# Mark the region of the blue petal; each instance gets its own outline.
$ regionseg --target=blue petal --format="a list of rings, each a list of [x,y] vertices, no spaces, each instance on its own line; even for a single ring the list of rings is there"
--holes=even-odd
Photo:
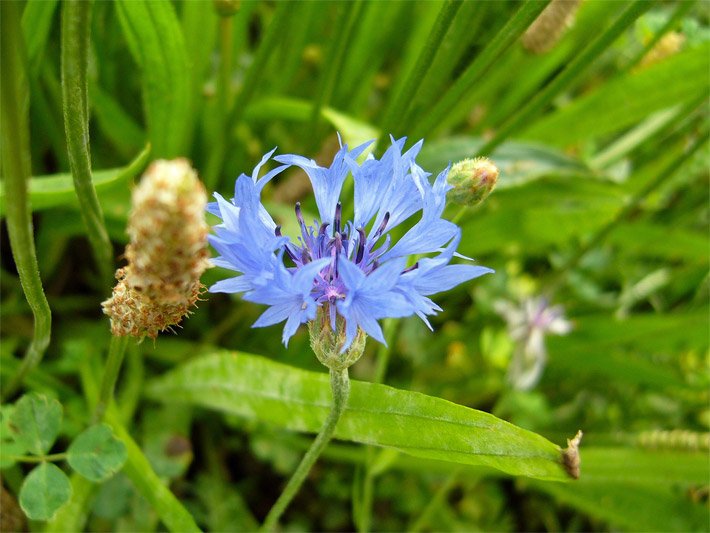
[[[246,276],[237,276],[239,277],[230,278],[216,282],[209,288],[209,292],[216,293],[235,293],[244,292],[253,288],[252,285]]]

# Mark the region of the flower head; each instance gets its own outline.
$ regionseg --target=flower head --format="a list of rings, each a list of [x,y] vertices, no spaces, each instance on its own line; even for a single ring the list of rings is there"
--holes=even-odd
[[[126,249],[127,266],[115,272],[119,283],[114,287],[112,297],[102,303],[104,313],[110,316],[113,335],[155,338],[159,331],[178,324],[196,302],[203,288],[199,278],[209,265],[208,259],[207,240],[208,227],[204,219],[204,211],[207,200],[206,190],[186,159],[177,159],[172,161],[158,160],[150,166],[132,195],[132,208],[129,218],[128,231],[130,242]]]
[[[243,174],[236,181],[234,196],[230,202],[215,192],[216,202],[208,204],[208,210],[222,220],[209,240],[220,255],[213,264],[238,272],[239,276],[220,281],[210,288],[211,292],[243,293],[246,300],[270,306],[253,326],[266,326],[286,321],[282,338],[285,345],[301,323],[313,321],[318,310],[325,314],[332,330],[342,329],[345,336],[341,351],[346,351],[361,330],[384,344],[384,339],[378,319],[418,315],[428,324],[427,318],[441,309],[428,297],[489,272],[489,268],[467,264],[450,265],[461,237],[460,228],[441,217],[449,188],[446,169],[431,183],[428,174],[416,164],[415,159],[422,145],[421,141],[402,154],[405,139],[394,140],[380,160],[369,155],[361,164],[358,160],[370,143],[351,149],[343,145],[327,169],[300,155],[281,155],[274,158],[280,165],[259,178],[260,168],[272,157],[274,150],[265,155],[250,176]],[[261,191],[266,184],[289,166],[298,166],[309,175],[320,217],[310,225],[305,219],[300,204],[295,205],[295,214],[301,233],[295,241],[284,235],[261,203]],[[342,189],[349,174],[354,180],[353,220],[343,219]],[[395,229],[418,213],[420,218],[394,243]]]

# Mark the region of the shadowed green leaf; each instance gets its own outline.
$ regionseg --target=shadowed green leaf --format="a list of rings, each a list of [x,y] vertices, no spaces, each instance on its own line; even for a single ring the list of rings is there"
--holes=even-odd
[[[10,426],[15,435],[15,441],[23,447],[23,449],[37,455],[43,455],[47,453],[53,444],[58,434],[62,418],[62,406],[57,400],[37,393],[30,393],[22,397],[17,403],[10,417]]]
[[[511,474],[548,479],[564,480],[568,478],[561,464],[559,447],[540,436],[512,425],[489,414],[454,404],[445,400],[376,384],[353,382],[350,402],[336,430],[336,438],[398,449],[411,455],[466,464],[490,466]],[[315,432],[319,430],[330,408],[331,398],[328,376],[324,374],[300,370],[262,358],[239,353],[222,352],[194,360],[152,382],[148,388],[149,397],[168,403],[183,402],[219,410],[251,419],[258,419],[289,430]]]
[[[104,423],[90,427],[83,432],[72,442],[67,451],[67,459],[71,467],[89,480],[96,482],[104,481],[120,470],[127,458],[126,446],[114,436],[110,427]]]
[[[30,519],[43,521],[50,520],[54,515],[71,497],[71,485],[65,473],[55,465],[50,463],[43,463],[34,469],[30,473],[25,479],[20,490],[19,499],[20,506]]]

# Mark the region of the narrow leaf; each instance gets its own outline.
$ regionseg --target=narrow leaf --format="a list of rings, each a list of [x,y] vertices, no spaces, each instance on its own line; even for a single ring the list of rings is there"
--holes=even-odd
[[[19,495],[19,504],[29,519],[45,521],[50,520],[55,514],[71,498],[71,485],[67,476],[56,465],[49,463],[43,463],[30,472],[22,484]]]
[[[559,447],[540,436],[512,425],[489,414],[457,405],[441,399],[376,384],[353,382],[350,402],[336,430],[336,438],[398,449],[410,455],[465,464],[490,466],[511,474],[547,479],[564,480],[569,479],[561,464]],[[165,402],[185,402],[271,423],[288,430],[315,432],[319,430],[330,408],[331,398],[327,375],[294,368],[259,357],[238,353],[221,352],[192,361],[154,381],[147,387],[150,397]]]
[[[15,434],[15,441],[28,451],[36,455],[43,455],[47,453],[53,444],[58,434],[62,418],[62,405],[56,400],[37,393],[30,393],[22,397],[17,403],[10,417],[10,428]]]
[[[77,201],[73,186],[72,176],[69,172],[47,176],[38,176],[31,178],[29,185],[29,196],[33,212],[59,206],[76,205]],[[145,167],[150,157],[150,146],[146,146],[143,151],[138,154],[134,160],[124,167],[97,171],[93,175],[94,186],[99,194],[111,191],[117,186],[126,182],[140,173]],[[6,194],[4,184],[0,189],[0,216],[4,216],[6,207]]]
[[[67,451],[67,459],[71,467],[89,480],[96,482],[104,481],[120,470],[127,458],[127,453],[125,445],[113,435],[111,428],[105,424],[99,424],[91,427],[82,432],[71,444]]]

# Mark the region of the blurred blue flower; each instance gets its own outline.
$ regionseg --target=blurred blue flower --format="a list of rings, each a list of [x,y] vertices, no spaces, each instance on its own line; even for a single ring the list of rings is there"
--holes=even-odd
[[[271,306],[255,322],[254,327],[269,326],[286,320],[282,338],[285,345],[301,324],[314,319],[319,307],[329,314],[331,326],[335,329],[338,315],[344,319],[346,336],[342,351],[349,347],[359,328],[380,342],[385,342],[378,320],[387,317],[402,317],[418,314],[431,329],[426,317],[442,310],[428,297],[492,271],[487,267],[451,263],[461,237],[461,231],[455,224],[441,218],[446,202],[448,167],[431,184],[428,176],[414,161],[422,146],[421,141],[403,154],[404,139],[395,140],[379,160],[369,155],[361,164],[356,161],[369,145],[370,141],[350,151],[346,144],[336,154],[329,168],[320,167],[315,161],[296,155],[281,155],[273,159],[281,164],[259,179],[260,168],[273,156],[274,150],[265,155],[249,177],[243,173],[236,181],[234,198],[229,202],[215,192],[216,202],[208,204],[208,211],[222,219],[209,240],[220,255],[213,264],[241,273],[236,277],[219,281],[210,288],[211,292],[243,293],[246,300]],[[305,222],[299,203],[294,207],[301,233],[296,243],[284,235],[261,203],[261,192],[265,184],[289,166],[301,167],[310,178],[320,216],[311,226]],[[348,173],[354,178],[354,218],[344,223],[340,196]],[[392,230],[421,211],[421,216],[399,240],[393,243]]]

